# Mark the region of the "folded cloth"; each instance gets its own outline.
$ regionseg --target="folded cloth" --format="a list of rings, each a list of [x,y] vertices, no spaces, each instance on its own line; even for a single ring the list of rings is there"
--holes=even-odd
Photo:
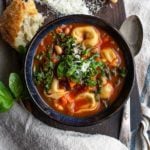
[[[150,136],[149,138],[150,134],[149,132],[150,130],[150,109],[147,108],[149,107],[142,106],[142,110],[143,118],[139,127],[138,130],[133,132],[132,135],[131,146],[131,150],[150,150],[150,139],[149,141]]]
[[[53,128],[48,126],[34,118],[31,113],[27,112],[23,107],[16,103],[14,107],[8,112],[4,114],[0,114],[0,150],[26,150],[24,149],[33,150],[111,150],[123,150],[127,150],[127,148],[117,140],[113,138],[107,136],[101,135],[96,135],[82,134],[77,132],[65,131]]]
[[[136,71],[138,83],[139,90],[141,95],[141,98],[142,108],[141,108],[143,116],[141,123],[138,130],[132,133],[131,150],[150,150],[150,52],[149,48],[150,42],[150,33],[149,35],[150,29],[150,16],[149,18],[150,10],[150,1],[144,0],[141,1],[137,0],[126,0],[125,3],[125,5],[127,16],[134,15],[138,15],[140,18],[142,22],[144,31],[144,36],[142,48],[140,52],[136,57],[135,59]]]

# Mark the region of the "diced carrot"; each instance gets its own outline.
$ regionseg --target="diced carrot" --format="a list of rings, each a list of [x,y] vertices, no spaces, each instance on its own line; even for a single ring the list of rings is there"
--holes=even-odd
[[[65,96],[63,96],[60,100],[61,105],[65,106],[67,104],[67,100]]]
[[[66,96],[68,102],[70,102],[70,103],[74,101],[74,98],[70,95],[72,94],[67,94],[67,98]]]
[[[67,94],[66,95],[67,101],[71,103],[74,101],[74,95],[71,93]]]
[[[60,111],[63,111],[64,109],[62,105],[56,103],[54,104],[56,108],[57,109]]]
[[[70,93],[65,95],[60,99],[60,103],[64,106],[69,102],[70,103],[72,103],[74,100],[71,94]]]
[[[62,28],[58,27],[57,29],[56,27],[56,33],[62,33],[63,32]]]
[[[47,45],[51,44],[52,40],[52,36],[51,35],[47,35],[44,40],[44,43],[47,47]]]
[[[46,49],[44,45],[42,44],[41,43],[38,47],[38,52],[45,51]]]
[[[105,36],[103,39],[103,43],[110,41],[109,40],[109,36]]]
[[[101,61],[100,57],[98,57],[95,59],[97,62]]]
[[[76,84],[75,82],[71,81],[70,80],[69,84],[72,89]]]

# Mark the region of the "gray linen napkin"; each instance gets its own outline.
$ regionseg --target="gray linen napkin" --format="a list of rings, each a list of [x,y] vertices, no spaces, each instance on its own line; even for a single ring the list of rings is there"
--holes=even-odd
[[[33,150],[86,150],[111,150],[123,150],[127,150],[127,148],[117,140],[113,138],[107,136],[101,135],[93,135],[83,134],[76,132],[65,131],[53,128],[48,126],[36,119],[28,112],[18,104],[16,103],[14,107],[7,113],[3,114],[0,114],[0,150],[26,150],[24,149]]]

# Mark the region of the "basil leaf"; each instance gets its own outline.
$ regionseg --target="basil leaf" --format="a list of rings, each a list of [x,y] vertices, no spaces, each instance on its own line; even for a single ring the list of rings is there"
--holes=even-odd
[[[20,98],[21,95],[23,91],[23,84],[21,80],[21,79],[18,74],[14,73],[11,73],[9,77],[9,87],[15,98]]]
[[[27,51],[26,47],[22,46],[24,45],[19,45],[21,46],[18,46],[18,52],[22,54],[25,54]]]
[[[77,68],[78,67],[74,65],[73,67],[72,65],[71,69],[70,67],[66,74],[67,77],[69,77],[74,74]]]
[[[48,91],[49,90],[52,83],[53,77],[54,76],[52,71],[50,69],[49,72],[45,73],[45,77],[43,82],[45,87],[45,90]]]
[[[86,83],[87,85],[92,86],[96,86],[97,82],[92,80],[88,80]]]
[[[13,98],[13,97],[10,92],[0,80],[0,112],[5,112],[9,110],[13,105],[13,101],[14,103]]]
[[[58,65],[57,70],[57,75],[60,79],[61,78],[64,76],[66,70],[65,66],[65,62],[62,62]]]
[[[125,68],[119,68],[119,72],[120,76],[124,78],[124,76],[125,78],[127,73]]]
[[[86,49],[81,52],[82,55],[86,55],[89,54],[90,50],[91,49]]]

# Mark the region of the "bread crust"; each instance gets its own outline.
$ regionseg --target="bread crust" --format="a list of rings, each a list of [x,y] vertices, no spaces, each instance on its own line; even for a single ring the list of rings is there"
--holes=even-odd
[[[36,15],[38,12],[36,8],[35,4],[33,0],[28,0],[27,2],[20,0],[12,0],[11,4],[9,5],[3,13],[3,14],[0,18],[0,32],[2,36],[3,39],[7,42],[13,47],[15,48],[15,40],[19,32],[24,19],[26,15]]]

